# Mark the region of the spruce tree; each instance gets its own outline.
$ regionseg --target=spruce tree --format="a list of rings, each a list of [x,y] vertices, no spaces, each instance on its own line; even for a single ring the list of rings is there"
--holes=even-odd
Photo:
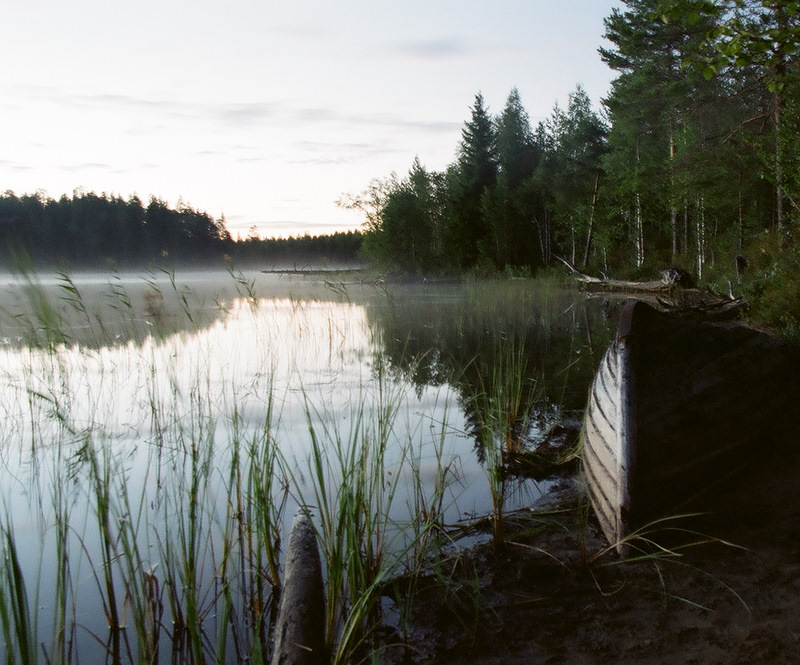
[[[536,267],[541,264],[533,221],[533,217],[527,205],[526,193],[539,161],[540,153],[535,144],[528,115],[522,104],[518,90],[514,87],[508,96],[505,107],[496,121],[496,141],[499,172],[496,185],[491,196],[485,196],[484,212],[491,218],[498,263],[503,265]]]
[[[448,172],[448,189],[450,193],[450,214],[447,232],[447,243],[454,255],[455,262],[465,269],[475,268],[480,262],[491,261],[494,257],[492,245],[491,222],[484,213],[484,195],[490,193],[497,180],[498,166],[496,151],[496,138],[494,126],[482,96],[479,92],[471,109],[471,117],[463,128],[457,163]]]

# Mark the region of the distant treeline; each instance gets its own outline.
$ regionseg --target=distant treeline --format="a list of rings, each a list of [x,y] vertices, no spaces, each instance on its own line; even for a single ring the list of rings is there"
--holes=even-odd
[[[312,264],[317,265],[321,263],[342,264],[350,264],[359,261],[363,237],[360,231],[349,231],[317,236],[305,235],[296,237],[259,239],[253,237],[235,242],[235,255],[238,261],[247,264],[256,264],[266,267],[292,267],[300,269]]]
[[[306,236],[263,240],[253,236],[243,240],[234,240],[225,225],[224,217],[216,220],[206,213],[181,203],[174,209],[158,198],[152,196],[146,206],[137,195],[126,199],[113,195],[78,192],[55,200],[40,193],[20,195],[7,191],[0,198],[0,264],[8,269],[22,256],[41,267],[86,268],[101,267],[112,263],[120,267],[134,267],[153,263],[186,266],[220,265],[225,260],[238,264],[270,267],[278,263],[319,262],[352,262],[357,260],[361,245],[361,234],[357,232],[339,233],[327,236]]]

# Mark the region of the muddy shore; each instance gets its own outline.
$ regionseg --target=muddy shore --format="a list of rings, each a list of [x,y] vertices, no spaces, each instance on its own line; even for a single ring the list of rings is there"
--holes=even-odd
[[[417,593],[406,628],[387,638],[386,662],[433,665],[464,663],[492,664],[695,663],[711,664],[796,663],[800,638],[800,445],[787,444],[764,451],[764,456],[735,475],[708,504],[703,514],[667,522],[651,534],[653,543],[640,541],[643,557],[622,561],[607,546],[586,504],[578,476],[566,481],[554,507],[508,517],[508,543],[501,552],[488,543],[447,562]]]

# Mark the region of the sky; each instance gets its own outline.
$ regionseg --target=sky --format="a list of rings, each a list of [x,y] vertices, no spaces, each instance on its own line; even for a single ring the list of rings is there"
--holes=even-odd
[[[153,195],[173,206],[182,203],[224,220],[233,237],[246,237],[253,226],[262,237],[329,233],[359,228],[364,218],[335,204],[342,195],[362,192],[373,178],[407,174],[416,155],[429,170],[443,170],[455,160],[462,129],[478,91],[493,114],[501,112],[511,88],[516,87],[534,126],[551,115],[556,102],[565,107],[569,95],[580,83],[598,107],[614,76],[596,52],[603,43],[603,20],[620,0],[190,0],[141,0],[125,3],[103,0],[0,0],[0,64],[0,190],[22,194],[40,191],[53,198],[79,190],[148,200]]]

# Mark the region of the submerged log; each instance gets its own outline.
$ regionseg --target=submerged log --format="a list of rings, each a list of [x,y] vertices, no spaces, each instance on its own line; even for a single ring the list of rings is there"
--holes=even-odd
[[[271,665],[322,665],[325,661],[325,609],[324,588],[319,551],[313,526],[305,510],[301,507],[296,513],[290,535],[286,559],[284,583],[278,617],[275,628],[275,641]]]

